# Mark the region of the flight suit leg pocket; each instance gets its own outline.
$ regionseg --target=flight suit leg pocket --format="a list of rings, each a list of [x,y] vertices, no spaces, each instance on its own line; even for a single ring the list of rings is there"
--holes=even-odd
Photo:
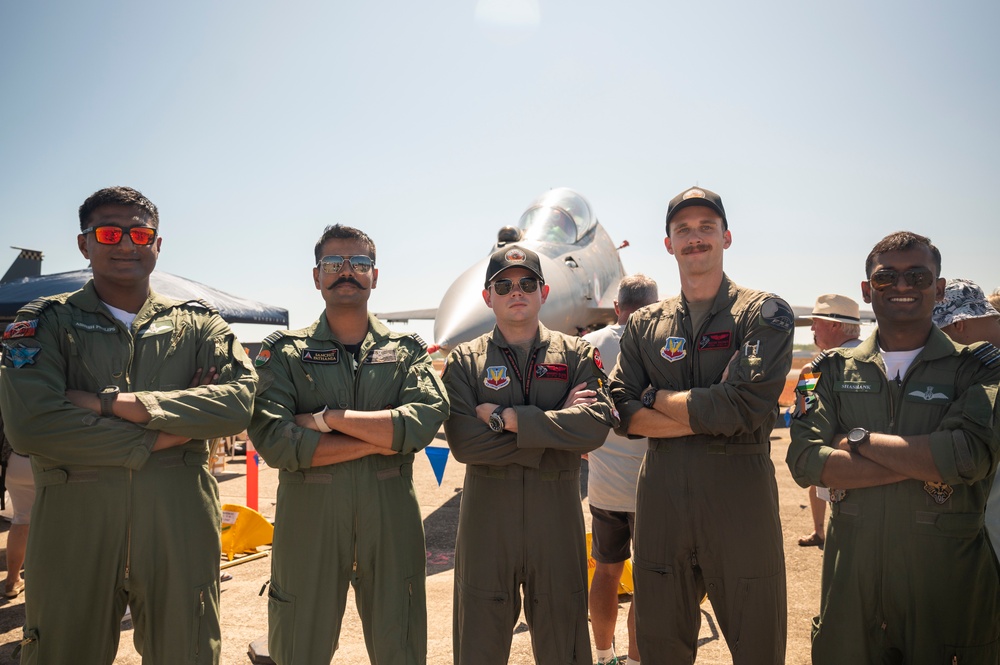
[[[268,587],[268,646],[271,657],[277,663],[281,664],[294,663],[295,629],[295,596],[282,591],[272,579]]]
[[[403,603],[401,639],[401,645],[408,654],[418,654],[426,651],[427,631],[426,598],[425,591],[425,579],[422,574],[405,579],[403,583]]]
[[[1000,641],[995,641],[989,644],[978,646],[955,646],[949,645],[945,647],[945,658],[943,662],[948,665],[994,665],[1000,662]]]
[[[538,661],[544,663],[560,663],[569,664],[589,662],[589,629],[587,623],[587,591],[584,589],[567,594],[537,594],[526,601],[525,614],[532,631],[532,642]]]
[[[196,664],[215,662],[214,654],[221,650],[221,637],[219,623],[219,603],[217,587],[215,583],[210,583],[196,588],[193,597],[193,609],[190,635],[192,640],[191,651],[189,655],[189,662]]]
[[[747,657],[752,657],[758,663],[783,663],[786,628],[786,605],[784,572],[767,577],[753,578],[740,578],[736,581],[737,587],[725,620],[720,616],[719,621],[734,657],[734,663],[748,662]],[[729,631],[725,629],[728,622]]]
[[[457,589],[455,608],[455,623],[457,634],[463,636],[461,646],[462,662],[476,662],[479,657],[488,654],[492,658],[509,650],[510,641],[515,622],[520,614],[520,597],[513,598],[508,592],[500,590],[492,591],[471,586],[456,575],[455,582]]]

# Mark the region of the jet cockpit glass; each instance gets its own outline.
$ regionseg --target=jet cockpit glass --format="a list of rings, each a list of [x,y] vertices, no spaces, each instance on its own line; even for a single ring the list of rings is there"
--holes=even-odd
[[[524,239],[546,242],[563,243],[574,243],[588,233],[595,224],[589,205],[581,196],[566,188],[559,188],[550,191],[535,201],[522,216],[518,225],[524,231]]]

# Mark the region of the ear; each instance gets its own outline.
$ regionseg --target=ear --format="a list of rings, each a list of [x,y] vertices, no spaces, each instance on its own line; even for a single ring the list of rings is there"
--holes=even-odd
[[[322,286],[320,280],[320,275],[318,266],[312,269],[312,273],[314,281],[315,288],[318,290],[322,290]]]
[[[664,244],[669,254],[674,255],[674,251],[672,247],[672,243],[670,237],[668,236],[664,238]]]
[[[484,289],[482,292],[482,296],[486,305],[492,309],[491,294],[492,293],[490,289]]]
[[[724,240],[723,247],[724,249],[728,249],[732,243],[732,238],[730,230],[726,230],[723,235]]]
[[[935,293],[935,300],[938,302],[943,301],[945,292],[946,282],[945,278],[938,278],[936,282]]]
[[[372,280],[371,289],[375,289],[377,285],[378,275],[378,269],[373,267],[372,272]]]
[[[616,319],[621,317],[620,316],[621,312],[619,303],[616,299],[616,301],[614,301],[614,308]]]
[[[87,246],[87,237],[82,233],[78,235],[78,248],[84,258],[90,260],[89,252]]]
[[[541,290],[540,289],[541,295],[541,303],[544,304],[546,300],[549,293],[549,284],[543,284]]]
[[[865,303],[869,304],[872,302],[871,297],[871,289],[870,282],[864,280],[861,284],[861,290],[863,299]]]

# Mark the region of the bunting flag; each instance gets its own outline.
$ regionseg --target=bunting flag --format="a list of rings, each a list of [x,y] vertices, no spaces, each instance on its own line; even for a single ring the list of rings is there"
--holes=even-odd
[[[444,472],[449,453],[449,449],[445,447],[431,446],[427,446],[424,450],[429,460],[439,486],[442,484]]]

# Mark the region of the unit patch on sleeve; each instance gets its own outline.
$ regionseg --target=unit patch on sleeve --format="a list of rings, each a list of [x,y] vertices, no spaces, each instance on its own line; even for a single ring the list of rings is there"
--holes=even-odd
[[[3,334],[4,340],[28,337],[34,337],[37,327],[38,319],[24,320],[11,323],[6,328]]]
[[[600,352],[595,346],[594,351],[594,361],[596,366],[603,371],[604,367]]]
[[[256,367],[260,367],[266,365],[269,361],[271,357],[271,351],[266,348],[262,348],[257,355],[254,364]]]
[[[339,349],[335,348],[331,349],[310,349],[306,348],[301,350],[300,355],[301,362],[305,363],[322,364],[337,364],[339,361]]]
[[[761,317],[764,323],[778,330],[785,332],[790,332],[794,326],[794,315],[790,307],[782,299],[773,297],[768,299],[761,305]]]
[[[493,390],[499,390],[510,384],[510,379],[507,374],[507,366],[490,366],[486,368],[486,376],[484,379],[484,385]]]
[[[665,342],[664,346],[660,351],[660,356],[672,363],[683,359],[686,355],[686,339],[678,337],[668,337]]]
[[[37,346],[27,346],[23,343],[19,342],[14,343],[8,342],[4,342],[4,356],[5,366],[10,366],[18,369],[30,364],[34,364],[35,358],[39,353],[41,349]]]
[[[698,345],[700,350],[718,350],[731,348],[731,331],[720,331],[718,332],[710,332],[700,337]]]
[[[568,365],[564,364],[548,363],[544,363],[536,366],[535,374],[538,379],[567,381],[569,378]]]

